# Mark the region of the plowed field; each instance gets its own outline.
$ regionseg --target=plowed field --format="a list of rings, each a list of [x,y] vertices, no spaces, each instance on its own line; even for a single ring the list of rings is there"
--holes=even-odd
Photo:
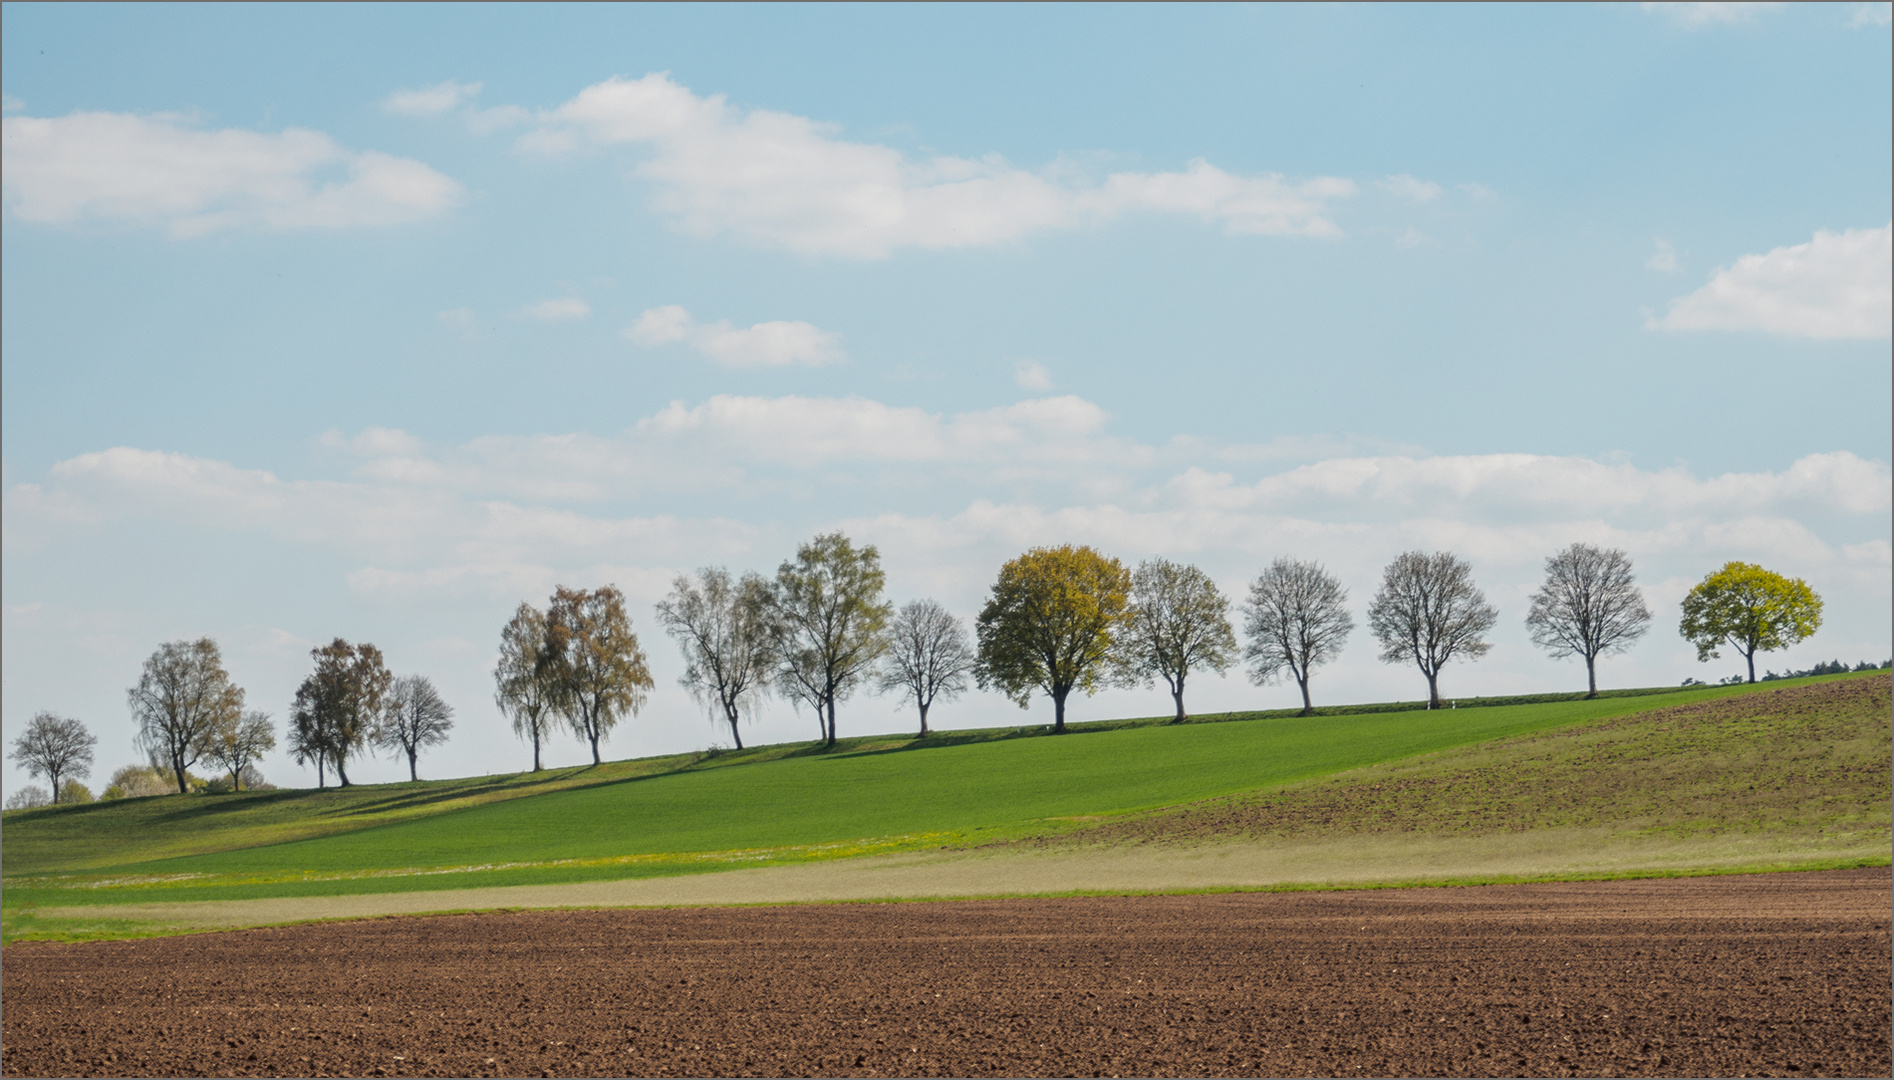
[[[5,1007],[0,1029],[5,1075],[1277,1074],[1634,1075],[1888,1075],[1890,1070],[1890,876],[1884,869],[1732,877],[1400,890],[740,908],[526,912],[395,918],[133,941],[8,945],[0,962]]]

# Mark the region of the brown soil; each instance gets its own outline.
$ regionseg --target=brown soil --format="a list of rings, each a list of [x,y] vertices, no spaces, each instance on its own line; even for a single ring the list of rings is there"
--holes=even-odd
[[[1734,877],[1432,889],[695,909],[516,912],[383,919],[118,942],[9,945],[0,956],[4,1075],[1019,1074],[1889,1075],[1890,1067],[1890,877],[1887,868]]]

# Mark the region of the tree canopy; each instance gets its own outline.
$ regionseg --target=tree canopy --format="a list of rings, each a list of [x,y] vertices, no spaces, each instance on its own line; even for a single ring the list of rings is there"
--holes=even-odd
[[[241,790],[245,769],[277,745],[269,714],[259,711],[244,712],[239,723],[228,726],[218,732],[207,747],[205,759],[230,772],[232,791]]]
[[[1604,549],[1576,542],[1546,560],[1546,580],[1531,599],[1526,624],[1533,644],[1549,649],[1554,658],[1580,656],[1586,661],[1589,697],[1597,695],[1596,660],[1599,655],[1624,651],[1646,632],[1651,617],[1633,576],[1631,559],[1620,549]]]
[[[589,741],[595,766],[602,761],[599,744],[624,716],[637,715],[654,684],[643,652],[624,607],[623,594],[611,584],[593,590],[557,588],[547,611],[547,641],[551,656],[550,675],[555,688],[554,701],[576,735]]]
[[[1415,662],[1428,681],[1429,706],[1439,708],[1438,673],[1454,657],[1478,658],[1491,649],[1483,635],[1497,623],[1497,613],[1472,581],[1470,565],[1448,552],[1407,552],[1399,556],[1385,568],[1383,582],[1369,609],[1370,628],[1384,649],[1379,658],[1388,663]]]
[[[533,772],[542,770],[542,747],[554,718],[558,715],[558,686],[553,668],[554,655],[549,639],[545,613],[523,601],[503,630],[499,659],[494,672],[496,705],[511,719],[514,732],[529,741],[533,752]]]
[[[410,781],[418,780],[418,755],[421,749],[446,742],[453,725],[453,709],[440,695],[430,680],[424,676],[404,675],[393,680],[382,715],[369,736],[377,747],[405,755],[410,767]]]
[[[10,757],[33,775],[47,777],[54,802],[64,801],[62,780],[88,775],[92,766],[97,739],[79,720],[43,711],[34,716],[14,744]]]
[[[930,734],[928,717],[931,706],[938,699],[952,700],[967,689],[978,660],[963,623],[934,600],[922,598],[902,606],[889,628],[889,648],[876,684],[881,691],[898,693],[918,706],[920,735]]]
[[[1278,558],[1252,583],[1246,608],[1245,632],[1249,642],[1244,652],[1252,683],[1264,686],[1286,672],[1295,679],[1302,694],[1304,715],[1313,713],[1309,684],[1313,668],[1335,659],[1355,625],[1347,609],[1347,590],[1318,563]]]
[[[329,644],[311,650],[317,669],[299,685],[293,706],[289,746],[297,762],[315,762],[321,787],[325,766],[333,768],[342,787],[350,784],[346,771],[348,758],[362,749],[372,729],[380,722],[393,679],[378,648],[366,642],[356,646],[338,637]]]
[[[877,549],[871,544],[857,548],[842,532],[820,535],[798,548],[795,559],[781,563],[773,584],[771,614],[773,648],[777,657],[775,681],[793,697],[815,707],[827,746],[836,744],[836,705],[871,675],[887,646],[886,630],[893,606],[883,599],[885,580]]]
[[[1784,649],[1811,636],[1821,626],[1823,601],[1801,578],[1790,579],[1754,564],[1732,561],[1707,576],[1686,595],[1682,605],[1681,635],[1695,645],[1700,663],[1716,658],[1725,644],[1736,649],[1746,660],[1748,681],[1755,683],[1755,653]]]
[[[695,579],[681,575],[674,580],[671,594],[657,605],[657,617],[681,648],[687,669],[678,682],[709,709],[715,721],[728,724],[734,746],[742,749],[740,722],[743,711],[767,693],[774,655],[771,649],[771,593],[768,583],[753,572],[735,580],[722,568],[701,569]]]
[[[1235,662],[1237,646],[1228,617],[1229,604],[1212,579],[1199,568],[1159,558],[1145,561],[1133,572],[1129,607],[1116,638],[1119,660],[1130,679],[1142,682],[1161,677],[1174,698],[1176,724],[1187,719],[1183,693],[1189,672],[1209,668],[1223,673]]]
[[[996,688],[1025,709],[1034,690],[1042,690],[1053,699],[1055,711],[1054,732],[1065,731],[1065,703],[1073,688],[1092,693],[1111,679],[1113,643],[1126,617],[1132,583],[1131,574],[1117,559],[1106,557],[1088,546],[1067,546],[1034,548],[1004,565],[976,622],[979,651],[978,683],[984,688]]]
[[[233,684],[223,666],[217,644],[207,637],[193,641],[176,641],[163,644],[145,661],[138,683],[127,691],[128,703],[139,728],[136,742],[155,764],[171,770],[180,793],[188,792],[186,769],[200,759],[222,732],[240,723],[245,692]]]

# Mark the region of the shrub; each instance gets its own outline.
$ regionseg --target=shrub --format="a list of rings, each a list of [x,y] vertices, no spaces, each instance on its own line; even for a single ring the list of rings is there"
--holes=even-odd
[[[118,769],[111,777],[108,785],[100,799],[130,798],[176,793],[175,783],[167,776],[148,766],[130,765]]]
[[[55,801],[62,804],[80,804],[94,802],[94,797],[88,787],[76,780],[67,780],[60,788],[58,797]]]

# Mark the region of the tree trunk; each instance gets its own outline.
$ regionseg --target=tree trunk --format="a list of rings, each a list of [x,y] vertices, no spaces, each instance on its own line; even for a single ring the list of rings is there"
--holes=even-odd
[[[1596,698],[1598,694],[1596,683],[1595,666],[1595,656],[1587,656],[1588,686],[1587,699]]]
[[[535,722],[532,733],[533,761],[533,772],[542,771],[541,758],[541,745],[540,734],[537,723]]]
[[[416,762],[417,752],[416,748],[409,748],[407,754],[410,764],[411,782],[418,782],[418,775]]]
[[[1744,655],[1747,662],[1748,678],[1748,682],[1752,684],[1757,682],[1754,671],[1754,653],[1755,649],[1753,648]]]
[[[59,780],[60,774],[56,771],[49,771],[49,781],[52,787],[52,803],[57,804],[59,800],[60,792],[60,785]]]
[[[826,701],[826,747],[833,748],[836,744],[836,726],[835,703],[832,693]]]
[[[1437,687],[1437,671],[1428,671],[1427,675],[1429,690],[1429,701],[1428,708],[1437,709],[1440,703]]]
[[[318,754],[317,760],[318,768],[318,785],[320,791],[326,787],[326,778],[325,774],[326,760],[322,755]]]
[[[1308,686],[1309,678],[1306,673],[1298,673],[1297,679],[1304,703],[1301,715],[1307,716],[1312,714],[1312,705]]]
[[[1172,684],[1172,690],[1175,706],[1175,715],[1171,723],[1176,724],[1181,724],[1185,722],[1187,716],[1183,696],[1184,679],[1181,673]]]
[[[334,762],[337,771],[340,787],[346,788],[350,783],[345,771],[345,761],[338,755]]]
[[[1052,694],[1055,706],[1055,722],[1053,733],[1058,734],[1063,734],[1065,730],[1065,705],[1066,695],[1070,690],[1056,692]]]
[[[931,702],[918,702],[920,722],[920,734],[923,738],[930,734],[927,720],[928,712]]]
[[[181,754],[173,753],[172,758],[174,773],[178,786],[180,794],[187,794],[188,790],[185,775],[186,767],[182,760]]]
[[[739,750],[743,748],[739,731],[739,717],[735,710],[726,709],[726,715],[732,734],[735,749]]]
[[[239,770],[233,768],[232,773],[232,792],[241,791]]]
[[[596,728],[588,729],[588,736],[594,760],[594,766],[601,765],[601,759],[598,745],[599,737]]]

